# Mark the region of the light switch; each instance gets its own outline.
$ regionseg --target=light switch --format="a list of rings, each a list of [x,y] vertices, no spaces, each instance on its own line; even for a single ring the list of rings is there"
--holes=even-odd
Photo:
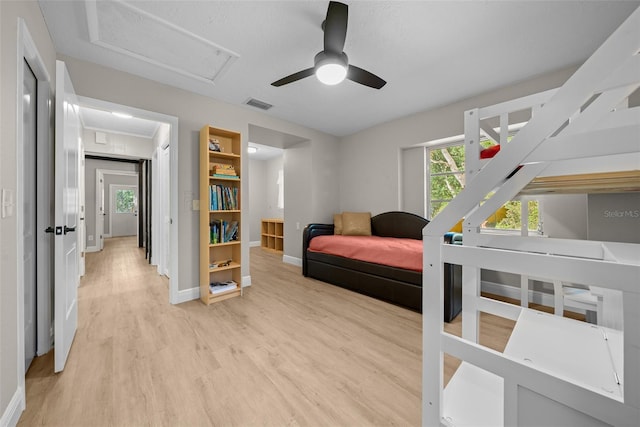
[[[2,206],[1,213],[2,219],[13,215],[13,209],[14,205],[13,198],[13,191],[9,189],[2,189]]]

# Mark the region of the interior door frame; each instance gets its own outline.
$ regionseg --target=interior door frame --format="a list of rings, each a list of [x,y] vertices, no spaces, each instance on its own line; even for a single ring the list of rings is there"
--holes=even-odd
[[[169,190],[170,208],[169,269],[170,273],[169,282],[169,301],[172,305],[193,299],[190,294],[182,296],[178,288],[179,268],[178,256],[179,258],[178,241],[179,219],[178,215],[179,205],[178,180],[178,149],[179,121],[177,117],[107,101],[81,96],[77,96],[81,105],[109,111],[118,111],[130,114],[137,117],[169,124],[169,138],[170,156],[170,186]],[[157,186],[152,184],[152,191],[156,194],[154,190]],[[106,153],[96,153],[102,155]]]
[[[136,239],[140,232],[140,225],[138,220],[139,210],[140,189],[138,184],[113,184],[109,184],[109,196],[110,204],[109,221],[109,225],[110,235],[112,235],[113,225],[113,215],[115,212],[113,204],[114,200],[114,187],[127,187],[134,188],[137,195],[136,198]],[[139,178],[139,174],[137,172],[135,177]]]
[[[99,196],[105,190],[104,175],[110,175],[133,176],[138,177],[139,172],[119,170],[100,169],[96,169],[96,207],[95,211],[96,219],[96,239],[103,235],[102,240],[103,241],[105,236],[104,231],[104,223],[102,223],[102,229],[99,228],[100,220],[99,222],[100,212],[99,206],[100,204]],[[98,252],[103,248],[101,242],[97,242]],[[111,223],[109,227],[111,233]]]
[[[24,162],[22,118],[24,113],[23,96],[24,60],[28,63],[37,79],[37,127],[36,146],[37,152],[36,163],[39,171],[37,179],[38,192],[36,196],[36,203],[41,206],[50,206],[52,195],[49,185],[53,171],[49,151],[52,145],[52,112],[50,104],[52,97],[50,76],[25,22],[22,18],[18,18],[17,59],[16,128],[16,155],[17,177],[24,176]],[[25,386],[24,321],[24,247],[22,239],[23,229],[23,214],[24,182],[18,178],[16,192],[15,213],[16,217],[17,265],[17,331],[18,393],[20,397],[20,409],[24,411],[26,402]],[[41,273],[37,279],[36,289],[37,295],[36,321],[37,331],[37,355],[42,355],[49,351],[52,343],[51,304],[51,281],[47,282]],[[53,239],[43,231],[53,219],[47,216],[50,212],[46,209],[38,209],[39,212],[36,219],[37,237],[37,267],[39,271],[46,271],[52,267],[52,261],[46,262],[53,254]]]

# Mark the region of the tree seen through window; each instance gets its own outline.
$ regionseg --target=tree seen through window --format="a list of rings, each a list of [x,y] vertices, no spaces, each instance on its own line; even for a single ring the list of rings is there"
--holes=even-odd
[[[465,150],[464,143],[439,147],[428,148],[429,158],[429,200],[428,213],[431,220],[465,187]],[[483,228],[510,229],[521,229],[521,201],[509,201],[483,224]],[[537,230],[539,222],[538,201],[528,201],[528,230]],[[481,144],[484,148],[492,144],[489,140],[482,140]]]
[[[116,191],[116,213],[134,213],[136,204],[134,191],[126,189],[120,189]]]

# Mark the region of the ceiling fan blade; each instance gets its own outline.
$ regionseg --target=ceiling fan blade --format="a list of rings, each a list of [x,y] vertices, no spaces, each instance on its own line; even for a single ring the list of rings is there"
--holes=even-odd
[[[323,24],[324,34],[324,50],[329,52],[342,53],[344,46],[346,37],[348,17],[348,5],[339,2],[331,1],[328,7],[326,18]]]
[[[383,87],[386,83],[386,81],[375,75],[365,70],[360,68],[353,65],[349,65],[346,78],[353,81],[372,88],[379,89]]]
[[[272,86],[279,87],[302,79],[310,76],[314,74],[315,70],[312,66],[312,68],[307,69],[297,72],[271,83]]]

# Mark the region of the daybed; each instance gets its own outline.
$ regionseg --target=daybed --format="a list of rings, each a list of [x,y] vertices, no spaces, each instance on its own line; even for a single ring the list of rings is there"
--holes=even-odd
[[[334,224],[308,224],[303,231],[303,275],[320,280],[421,312],[422,308],[422,273],[420,264],[418,271],[318,252],[310,249],[311,240],[318,236],[334,236]],[[379,214],[371,217],[371,236],[422,241],[422,230],[429,221],[419,216],[404,212],[393,211]],[[444,283],[444,320],[450,322],[461,311],[461,266],[446,264]],[[455,234],[447,233],[444,240],[451,244]],[[422,245],[419,243],[421,260]]]

